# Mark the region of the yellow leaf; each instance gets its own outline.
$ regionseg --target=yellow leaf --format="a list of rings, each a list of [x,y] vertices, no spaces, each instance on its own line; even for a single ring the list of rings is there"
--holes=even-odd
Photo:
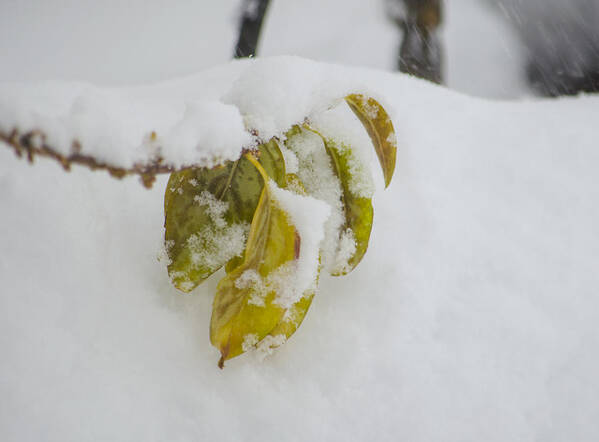
[[[268,278],[287,263],[291,263],[297,257],[298,239],[295,228],[291,225],[286,214],[274,203],[268,183],[269,178],[263,168],[251,154],[245,155],[261,174],[265,184],[253,218],[246,246],[243,263],[225,276],[218,285],[213,307],[210,329],[211,343],[222,352],[219,365],[222,369],[225,361],[241,354],[265,337],[281,320],[286,311],[274,301],[277,295],[268,282]]]
[[[287,341],[297,330],[303,321],[306,315],[315,294],[314,290],[304,294],[301,299],[292,305],[286,312],[278,324],[271,331],[268,335],[274,338],[285,336],[283,341],[277,339],[273,341],[277,343]],[[280,345],[272,345],[271,348],[279,346]]]
[[[281,320],[268,335],[274,338],[272,342],[275,343],[271,348],[282,341],[276,338],[284,335],[284,342],[293,335],[302,323],[312,302],[316,289],[314,288],[304,293],[302,297],[286,310],[284,315]],[[289,189],[298,194],[303,195],[307,195],[303,184],[297,175],[293,174],[287,174],[287,185]],[[317,275],[316,285],[318,285],[318,277]],[[317,274],[319,275],[320,271],[320,265]]]
[[[373,144],[383,172],[385,183],[385,188],[389,186],[395,169],[397,145],[395,132],[392,121],[382,105],[372,98],[359,94],[350,94],[345,99],[351,109],[362,123],[369,135]]]

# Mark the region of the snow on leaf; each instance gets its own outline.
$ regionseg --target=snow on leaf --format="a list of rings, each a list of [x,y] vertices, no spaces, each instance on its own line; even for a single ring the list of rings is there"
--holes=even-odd
[[[342,199],[345,222],[340,232],[335,262],[331,269],[331,274],[335,276],[345,275],[354,269],[362,259],[368,247],[373,220],[373,209],[371,199],[354,193],[351,183],[353,179],[353,171],[354,155],[351,148],[347,146],[339,147],[333,140],[325,138],[313,129],[308,129],[322,137],[326,151],[330,158],[335,173],[341,183],[342,191],[341,199]]]
[[[194,288],[226,263],[231,262],[228,266],[229,271],[240,263],[245,245],[245,235],[254,215],[263,187],[261,175],[246,157],[242,157],[238,160],[212,169],[204,168],[195,168],[173,173],[170,178],[165,195],[165,241],[170,242],[169,253],[170,263],[168,270],[174,285],[181,290],[187,292]],[[267,172],[280,180],[284,180],[285,170],[282,156],[275,141],[259,146],[258,152]]]
[[[276,336],[283,335],[288,339],[295,333],[303,321],[311,304],[315,294],[315,290],[312,290],[305,293],[303,297],[290,307],[286,311],[282,319],[268,335],[274,337]]]

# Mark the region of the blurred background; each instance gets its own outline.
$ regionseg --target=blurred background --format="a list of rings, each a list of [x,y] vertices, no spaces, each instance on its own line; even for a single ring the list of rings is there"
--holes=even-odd
[[[270,0],[263,23],[257,54],[264,56],[291,54],[323,61],[397,71],[404,57],[405,71],[430,58],[434,65],[428,77],[459,91],[476,96],[510,99],[539,95],[569,94],[599,88],[599,0]],[[234,54],[244,13],[255,14],[261,0],[130,0],[126,2],[113,0],[1,0],[0,9],[0,81],[78,80],[110,85],[147,83],[190,74],[230,60]]]

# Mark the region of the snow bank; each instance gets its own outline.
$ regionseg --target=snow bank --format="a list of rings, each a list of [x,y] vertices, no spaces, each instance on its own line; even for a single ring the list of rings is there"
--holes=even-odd
[[[389,190],[375,194],[375,222],[368,254],[354,272],[343,278],[322,277],[319,291],[301,328],[283,347],[261,363],[250,355],[231,360],[224,371],[217,369],[218,351],[209,345],[208,328],[213,294],[220,275],[210,279],[191,296],[183,296],[172,287],[163,265],[155,259],[162,239],[164,176],[148,192],[132,180],[117,181],[77,167],[67,175],[56,163],[42,159],[33,167],[0,147],[0,387],[0,433],[3,440],[240,440],[515,441],[596,441],[599,437],[598,326],[599,215],[597,97],[506,103],[474,99],[400,75],[370,70],[331,68],[368,85],[387,100],[399,136],[398,169]],[[219,100],[246,64],[235,64],[198,76],[188,99]],[[368,146],[367,138],[352,115],[338,112],[359,145]],[[152,92],[178,102],[182,89],[175,81]],[[184,113],[183,107],[171,106],[171,128]],[[127,96],[147,96],[147,89],[128,90]],[[375,174],[376,186],[382,188],[382,176]]]

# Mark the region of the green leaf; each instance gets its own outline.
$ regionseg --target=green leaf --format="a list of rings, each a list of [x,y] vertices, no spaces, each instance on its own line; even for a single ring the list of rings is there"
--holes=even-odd
[[[373,144],[383,172],[385,183],[385,188],[389,186],[395,169],[397,145],[395,132],[392,121],[382,105],[372,98],[361,94],[350,94],[345,99],[351,109],[362,123],[369,135]]]
[[[305,128],[320,136],[331,161],[334,171],[340,182],[342,190],[342,199],[345,222],[341,229],[339,241],[341,249],[351,250],[351,242],[355,243],[355,249],[351,255],[343,258],[338,268],[332,270],[332,276],[340,276],[351,272],[359,263],[367,251],[373,222],[373,209],[371,199],[354,193],[352,184],[352,180],[356,179],[354,165],[358,163],[351,147],[344,145],[339,147],[334,140],[325,137],[317,131],[307,126]]]
[[[217,286],[217,291],[214,301],[210,329],[211,343],[222,352],[219,364],[221,369],[225,361],[241,354],[263,339],[282,320],[285,310],[275,302],[276,292],[268,285],[268,278],[287,263],[291,263],[297,257],[298,237],[295,228],[290,223],[287,216],[274,202],[269,186],[265,184],[253,218],[242,264],[226,275]],[[269,179],[265,171],[250,153],[246,157],[260,173],[266,184]]]
[[[286,185],[286,170],[284,158],[281,152],[278,140],[273,138],[266,143],[259,146],[259,155],[258,159],[260,164],[264,169],[266,173],[272,180],[276,182],[279,187],[284,188]]]
[[[264,187],[261,175],[254,165],[244,156],[237,161],[213,168],[193,168],[174,173],[170,176],[165,195],[165,243],[169,259],[168,271],[174,286],[185,292],[189,292],[229,261],[228,270],[236,267],[242,260],[241,256],[245,245],[245,237]],[[272,140],[258,147],[257,154],[264,163],[264,167],[268,173],[280,182],[285,179],[285,167],[283,157],[276,141]]]

